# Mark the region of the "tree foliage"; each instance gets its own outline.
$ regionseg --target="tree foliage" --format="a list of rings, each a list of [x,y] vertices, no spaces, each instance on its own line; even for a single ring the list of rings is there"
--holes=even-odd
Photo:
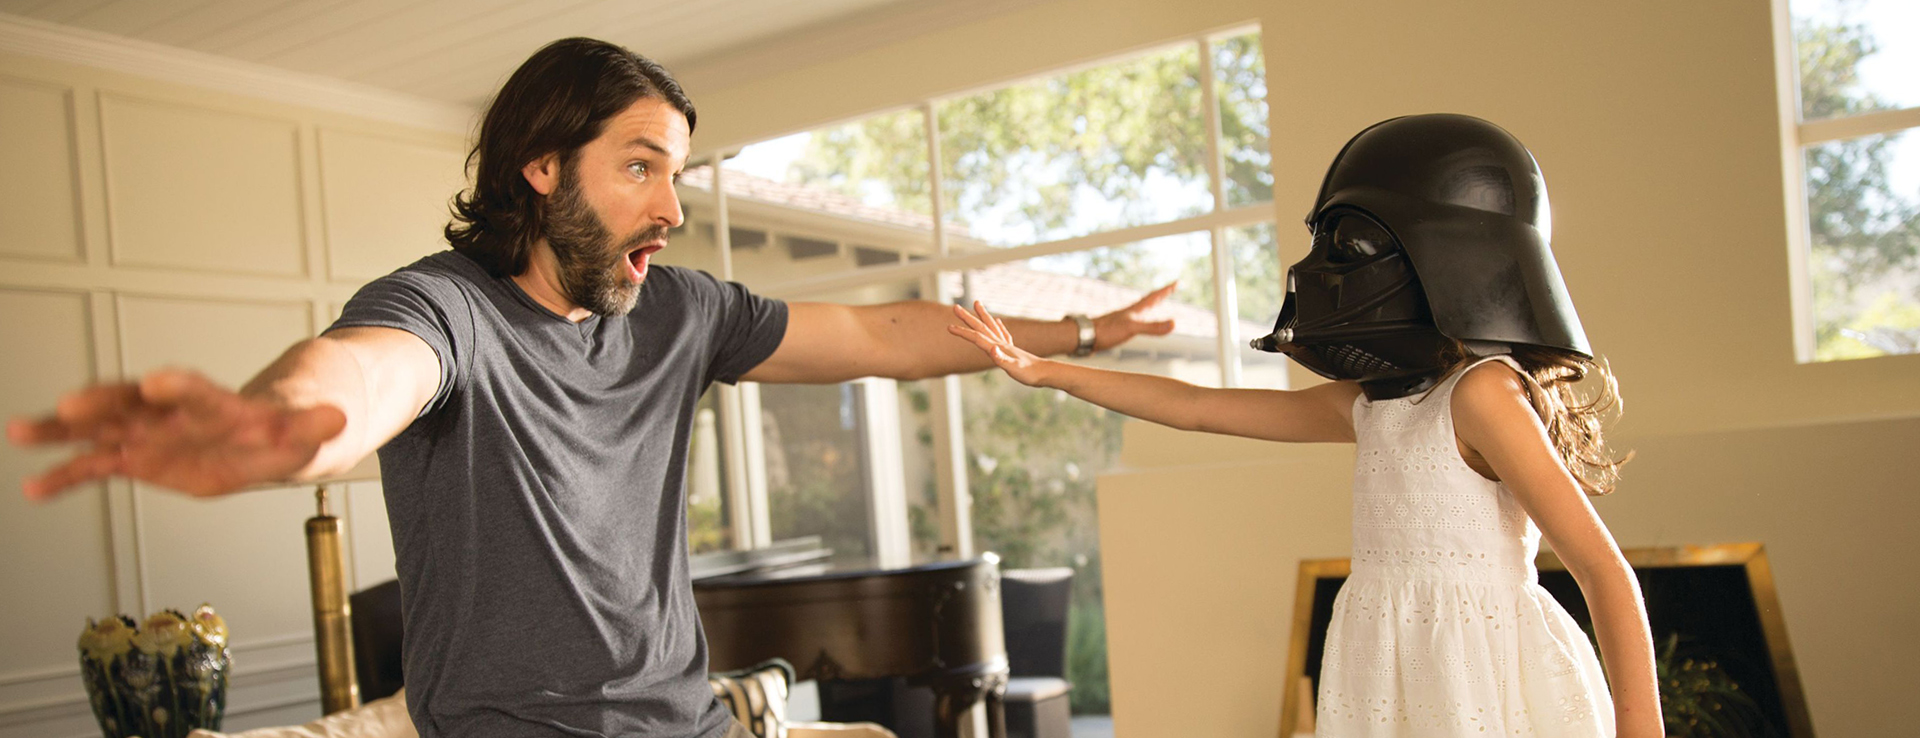
[[[944,178],[944,210],[950,220],[982,232],[1012,232],[1032,242],[1088,231],[1166,219],[1165,204],[1145,195],[1151,188],[1206,192],[1206,138],[1195,48],[1181,48],[1013,85],[936,104]],[[790,173],[798,181],[882,200],[897,208],[925,213],[931,210],[926,131],[918,111],[903,111],[816,133]],[[1221,110],[1222,149],[1229,204],[1243,204],[1272,198],[1264,70],[1257,33],[1217,41],[1213,47]],[[1088,199],[1118,205],[1118,215],[1105,222],[1088,223]],[[1174,212],[1172,218],[1195,214],[1189,210]]]

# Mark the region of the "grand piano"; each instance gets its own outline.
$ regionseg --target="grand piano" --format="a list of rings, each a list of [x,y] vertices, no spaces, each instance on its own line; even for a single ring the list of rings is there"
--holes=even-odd
[[[835,570],[823,563],[826,551],[804,541],[769,550],[698,556],[693,563],[695,596],[708,642],[711,671],[739,670],[777,656],[793,664],[800,679],[858,680],[902,677],[911,685],[929,687],[934,694],[933,721],[938,738],[1005,738],[1003,700],[1009,671],[1002,626],[998,559],[991,553],[972,560],[931,563],[907,568],[857,571]]]

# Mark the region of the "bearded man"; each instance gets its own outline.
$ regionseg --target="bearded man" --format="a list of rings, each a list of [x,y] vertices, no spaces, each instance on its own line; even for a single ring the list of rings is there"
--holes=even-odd
[[[409,710],[421,736],[745,736],[706,686],[706,648],[689,582],[684,479],[695,403],[712,381],[832,383],[869,375],[914,379],[989,367],[978,350],[948,337],[949,309],[926,301],[863,307],[775,301],[696,271],[649,265],[683,217],[674,182],[686,163],[696,114],[682,89],[662,67],[617,45],[567,38],[535,52],[508,80],[489,107],[469,160],[474,184],[457,198],[446,234],[452,246],[363,287],[322,336],[296,344],[236,393],[180,369],[154,372],[134,383],[88,386],[62,399],[53,417],[11,422],[8,435],[22,446],[80,441],[80,453],[24,485],[28,498],[43,499],[92,480],[119,474],[199,496],[324,477],[378,450],[404,603],[404,662]],[[1167,294],[1164,288],[1129,308],[1094,319],[1091,341],[1076,322],[1011,322],[1018,343],[1041,354],[1114,346],[1140,333],[1166,333],[1172,325],[1138,317]]]

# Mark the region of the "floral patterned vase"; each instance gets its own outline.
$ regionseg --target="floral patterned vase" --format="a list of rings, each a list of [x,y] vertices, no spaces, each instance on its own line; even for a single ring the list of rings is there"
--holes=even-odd
[[[182,738],[195,729],[219,730],[224,715],[230,659],[226,624],[209,606],[203,605],[187,617],[172,609],[155,613],[137,628],[131,618],[121,615],[95,622],[90,618],[78,641],[83,678],[93,710],[106,738]]]

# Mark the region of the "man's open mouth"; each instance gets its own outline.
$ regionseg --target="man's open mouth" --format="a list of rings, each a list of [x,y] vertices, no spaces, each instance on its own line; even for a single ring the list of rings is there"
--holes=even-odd
[[[629,268],[628,277],[636,284],[643,281],[647,273],[651,255],[661,250],[666,246],[663,242],[653,242],[628,252],[626,256]]]

